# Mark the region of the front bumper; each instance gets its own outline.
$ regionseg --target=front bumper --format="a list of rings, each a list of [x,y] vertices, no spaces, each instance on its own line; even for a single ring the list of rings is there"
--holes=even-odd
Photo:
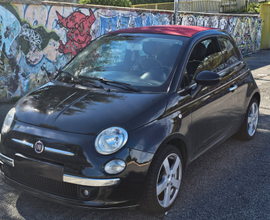
[[[80,201],[55,195],[38,190],[27,186],[13,180],[9,178],[3,173],[1,169],[0,170],[0,175],[2,179],[3,179],[5,183],[19,190],[21,190],[33,195],[36,196],[40,197],[44,199],[64,205],[81,208],[94,209],[109,209],[126,208],[130,208],[138,206],[138,204],[132,204],[128,202],[118,203],[107,203],[91,201]]]
[[[93,143],[94,137],[87,135],[75,134],[48,129],[35,126],[31,126],[17,121],[12,130],[2,138],[0,145],[0,163],[3,176],[6,183],[20,189],[53,201],[77,206],[93,208],[107,208],[130,207],[138,204],[142,198],[144,190],[147,174],[153,154],[125,147],[118,152],[106,156],[98,154],[93,147],[89,146],[89,142]],[[126,162],[126,168],[122,173],[115,175],[106,174],[103,169],[105,164],[112,159],[120,159]],[[33,148],[34,143],[39,140],[43,142],[45,146],[44,152],[37,154]],[[89,193],[87,196],[83,193],[86,189]]]
[[[0,163],[3,164],[4,164],[4,163],[9,165],[13,167],[14,167],[14,160],[0,153]]]
[[[120,182],[120,178],[104,179],[82,178],[84,177],[75,176],[67,174],[64,173],[62,177],[63,181],[63,182],[75,184],[85,186],[101,187],[106,186],[112,186],[116,185]],[[6,156],[0,153],[0,163],[10,165],[8,166],[15,167],[13,159]],[[32,161],[33,164],[35,161],[21,154],[17,153],[16,152],[15,156],[19,157]],[[37,162],[40,163],[42,162]]]

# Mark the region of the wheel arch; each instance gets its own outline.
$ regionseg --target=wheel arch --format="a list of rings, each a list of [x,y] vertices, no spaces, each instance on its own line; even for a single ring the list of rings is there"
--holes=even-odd
[[[259,92],[258,91],[254,93],[251,99],[252,101],[253,98],[257,99],[259,105],[260,105],[261,97]]]
[[[188,150],[186,142],[184,136],[183,136],[180,134],[172,134],[165,139],[163,141],[159,146],[156,151],[155,154],[156,155],[160,149],[166,145],[167,144],[169,144],[175,146],[180,152],[182,156],[183,162],[183,168],[185,168],[187,164],[188,160]]]

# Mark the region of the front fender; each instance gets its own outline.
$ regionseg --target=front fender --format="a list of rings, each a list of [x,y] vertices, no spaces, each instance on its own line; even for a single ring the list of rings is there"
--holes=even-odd
[[[129,133],[129,140],[126,147],[154,154],[158,151],[157,150],[173,139],[178,139],[182,141],[186,147],[188,157],[191,153],[191,147],[190,149],[191,144],[190,139],[191,133],[189,128],[191,121],[191,117],[189,113],[185,117],[181,118],[178,117],[180,113],[176,112],[168,116],[154,121],[144,126],[130,132]]]

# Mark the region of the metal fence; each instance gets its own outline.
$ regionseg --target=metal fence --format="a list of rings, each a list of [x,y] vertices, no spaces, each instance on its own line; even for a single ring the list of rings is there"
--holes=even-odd
[[[222,0],[221,3],[220,12],[230,12],[235,10],[238,9],[238,7],[237,9],[238,4],[237,0]],[[244,2],[243,0],[241,1]]]
[[[188,1],[184,2],[180,1],[178,5],[178,10],[181,11],[201,12],[220,12],[221,1],[215,0],[205,0],[203,1]]]
[[[227,12],[236,8],[236,0],[202,0],[200,1],[179,1],[178,4],[178,11],[195,12],[215,12],[213,13],[222,12]],[[167,2],[165,3],[158,3],[146,4],[132,5],[133,8],[149,9],[170,10],[174,11],[174,2]]]

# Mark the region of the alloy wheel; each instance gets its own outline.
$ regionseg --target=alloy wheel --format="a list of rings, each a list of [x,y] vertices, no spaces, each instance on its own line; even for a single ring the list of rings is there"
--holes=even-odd
[[[253,136],[255,133],[258,123],[258,119],[259,115],[258,106],[256,102],[252,102],[254,103],[250,106],[248,117],[248,134],[251,136]]]
[[[174,201],[177,197],[181,182],[182,174],[182,164],[180,159],[178,155],[174,153],[170,153],[164,160],[159,170],[156,186],[156,192],[158,201],[161,206],[165,208],[169,207]]]

